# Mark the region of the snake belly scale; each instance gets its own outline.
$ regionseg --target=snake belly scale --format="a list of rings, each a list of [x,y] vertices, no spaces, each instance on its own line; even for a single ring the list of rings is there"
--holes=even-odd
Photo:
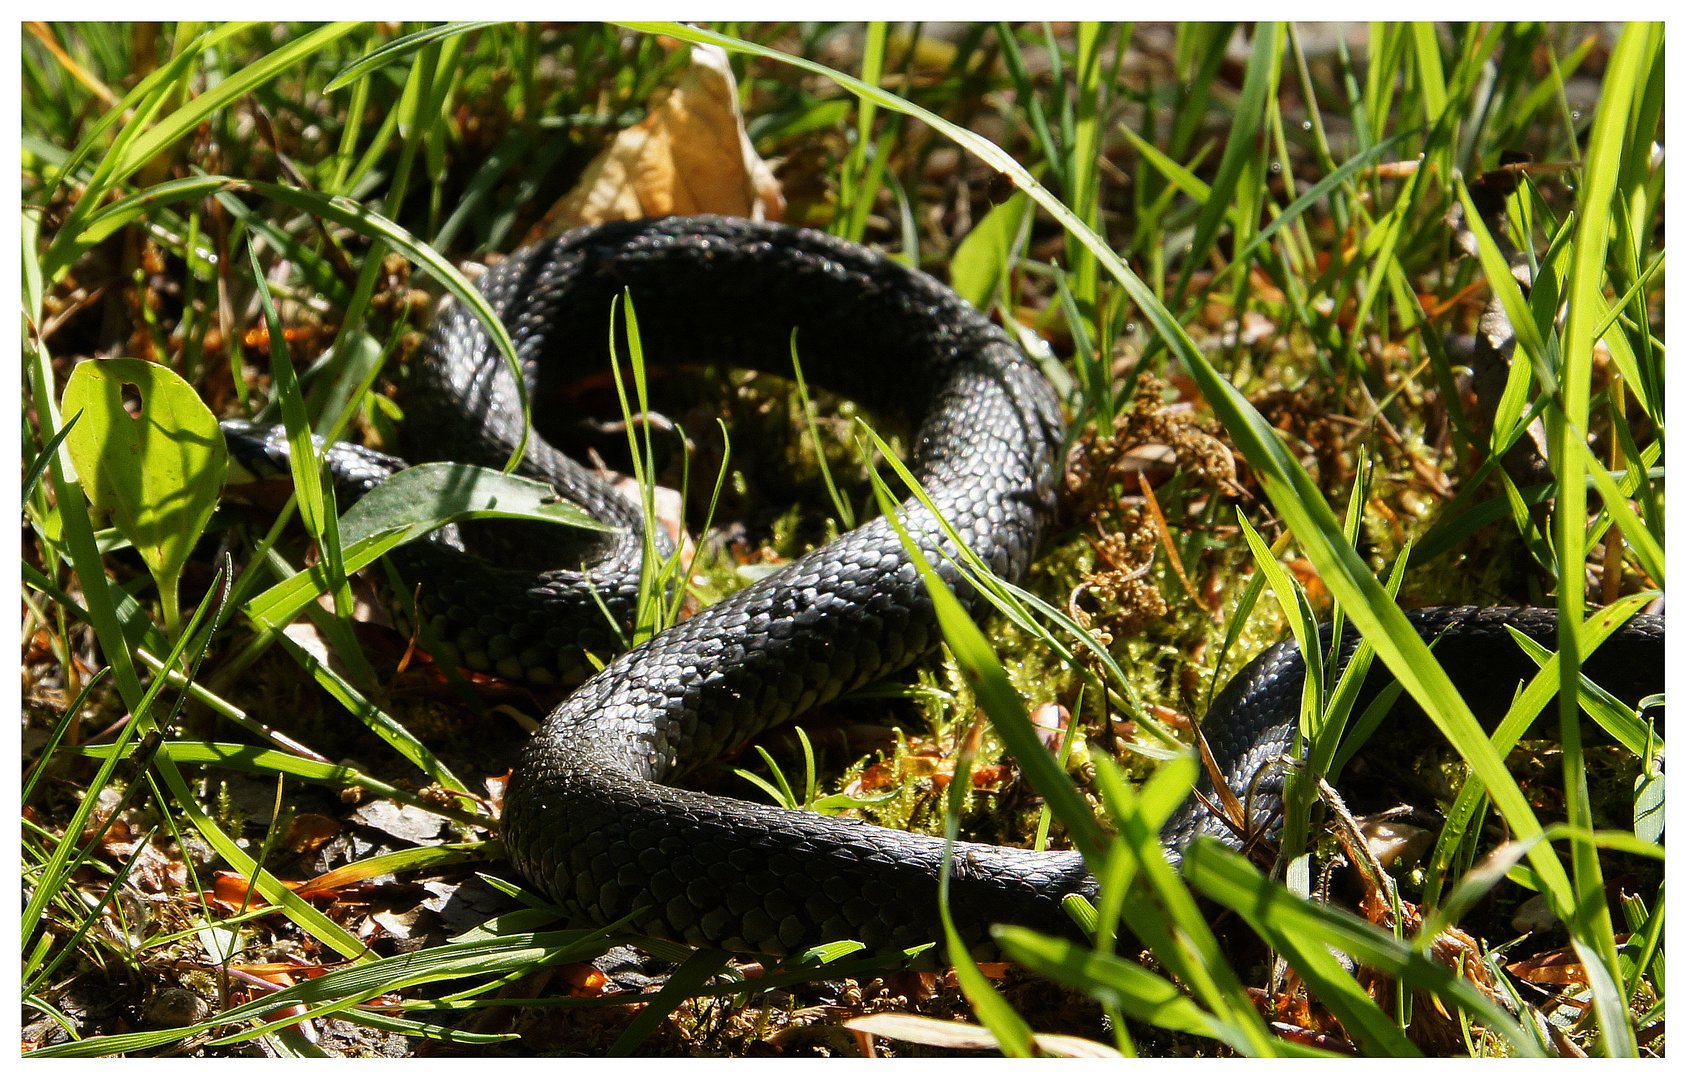
[[[883,519],[867,523],[647,641],[592,675],[548,717],[511,779],[503,811],[504,842],[518,870],[562,905],[601,924],[630,917],[633,930],[691,944],[779,956],[842,939],[885,953],[943,939],[935,889],[945,845],[941,839],[691,792],[672,783],[763,731],[928,656],[940,638],[932,605],[893,527]],[[910,466],[941,516],[998,575],[1015,581],[1025,572],[1051,514],[1064,427],[1056,392],[1007,335],[937,281],[869,249],[805,229],[701,216],[621,223],[581,230],[516,252],[482,278],[481,289],[509,328],[539,417],[562,386],[606,370],[610,302],[631,295],[646,356],[656,363],[714,363],[788,374],[793,338],[809,379],[914,427]],[[480,561],[464,552],[456,529],[395,552],[402,576],[421,582],[420,611],[456,661],[534,682],[577,682],[613,640],[603,614],[625,621],[636,593],[639,513],[598,479],[536,436],[521,467],[621,532],[557,552]],[[457,308],[440,316],[412,376],[406,419],[418,456],[499,466],[519,441],[522,423],[514,379],[475,318]],[[990,956],[989,925],[1006,922],[1073,937],[1061,898],[1097,892],[1080,856],[962,843],[955,847],[950,909],[962,938]],[[1292,642],[1258,656],[1217,696],[1205,728],[1219,770],[1237,790],[1252,790],[1255,819],[1269,819],[1281,801],[1277,760],[1294,738],[1302,670]],[[1461,688],[1496,688],[1530,673],[1506,627],[1550,644],[1557,629],[1551,611],[1460,608],[1410,613]],[[1587,673],[1627,701],[1661,687],[1663,619],[1641,616],[1586,662]],[[986,606],[956,570],[947,538],[923,503],[910,499],[899,510],[904,525],[974,617]],[[1174,855],[1194,834],[1228,835],[1193,798],[1167,824],[1161,836]],[[403,463],[364,451],[348,455],[351,494]],[[498,525],[520,545],[535,534]],[[1366,693],[1387,681],[1377,664]]]

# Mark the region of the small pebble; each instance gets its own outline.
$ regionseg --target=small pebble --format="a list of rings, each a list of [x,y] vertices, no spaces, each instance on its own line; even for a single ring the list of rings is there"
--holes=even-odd
[[[1543,932],[1560,926],[1559,920],[1553,912],[1550,903],[1543,894],[1535,894],[1521,903],[1514,914],[1511,926],[1520,933]]]
[[[180,987],[167,987],[156,994],[145,1008],[145,1022],[153,1028],[167,1028],[188,1026],[202,1018],[208,1011],[206,1003],[199,997],[190,991]]]

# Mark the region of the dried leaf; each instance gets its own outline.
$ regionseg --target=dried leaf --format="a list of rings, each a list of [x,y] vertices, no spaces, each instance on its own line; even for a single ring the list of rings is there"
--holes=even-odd
[[[571,997],[597,997],[603,995],[608,984],[608,977],[591,964],[577,962],[561,965],[556,969],[555,976],[567,987],[566,994]]]
[[[251,886],[250,879],[243,875],[225,871],[214,872],[212,889],[202,895],[206,901],[212,901],[231,909],[239,909],[244,905],[251,910],[270,906],[267,900]],[[290,887],[298,883],[282,882]]]
[[[1405,824],[1387,821],[1366,821],[1362,827],[1362,835],[1373,858],[1384,867],[1412,866],[1420,858],[1434,837],[1428,830]]]
[[[1070,721],[1070,713],[1065,707],[1050,701],[1038,707],[1031,715],[1031,722],[1039,738],[1051,753],[1058,752],[1067,725]]]
[[[282,845],[283,850],[306,854],[314,851],[339,834],[341,826],[334,819],[314,813],[300,813],[292,821]]]
[[[1286,565],[1288,569],[1300,583],[1315,606],[1321,603],[1327,592],[1323,582],[1309,560],[1302,558],[1291,559]]]
[[[416,844],[437,844],[446,834],[448,819],[415,806],[401,804],[388,800],[377,800],[358,807],[351,816],[353,821],[384,833],[397,839]]]
[[[393,939],[399,941],[408,941],[413,937],[418,923],[431,914],[419,906],[403,912],[375,912],[369,917]]]
[[[655,96],[647,119],[623,131],[590,163],[573,189],[555,204],[535,231],[544,237],[554,236],[579,225],[679,214],[715,213],[761,220],[781,220],[785,200],[769,166],[755,152],[745,128],[734,79],[724,51],[715,46],[692,46],[691,62],[671,89]]]
[[[1585,968],[1573,950],[1557,950],[1537,955],[1506,965],[1507,972],[1517,977],[1539,985],[1570,986],[1586,985]]]
[[[1006,764],[996,763],[997,764],[974,766],[971,775],[973,790],[984,793],[995,793],[1012,777],[1012,768]]]
[[[985,1027],[927,1017],[896,1013],[881,1013],[847,1020],[843,1026],[851,1030],[949,1050],[993,1050],[999,1048],[995,1036]],[[1064,1057],[1119,1057],[1119,1053],[1111,1047],[1078,1037],[1036,1033],[1033,1037],[1037,1049],[1045,1054]]]
[[[1523,901],[1515,911],[1512,922],[1512,927],[1521,933],[1536,933],[1555,929],[1562,924],[1551,907],[1551,901],[1543,894],[1534,894]]]
[[[846,786],[845,794],[855,798],[867,797],[875,793],[896,787],[909,780],[931,778],[940,791],[953,776],[954,762],[934,752],[906,754],[893,760],[879,762],[867,767],[859,778]]]

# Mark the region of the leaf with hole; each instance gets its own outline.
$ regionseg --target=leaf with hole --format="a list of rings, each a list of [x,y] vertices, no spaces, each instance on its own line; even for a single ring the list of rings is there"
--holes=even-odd
[[[89,498],[135,546],[157,582],[168,628],[178,626],[177,581],[182,567],[216,505],[226,469],[226,449],[215,418],[187,382],[164,367],[131,357],[85,361],[72,372],[64,393],[63,410],[82,417],[65,440],[72,460],[85,481]],[[125,407],[125,387],[132,388],[141,403],[135,416]]]

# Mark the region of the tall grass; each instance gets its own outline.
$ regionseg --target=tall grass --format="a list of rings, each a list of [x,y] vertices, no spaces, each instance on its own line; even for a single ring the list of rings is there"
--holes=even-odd
[[[196,785],[205,766],[425,802],[369,770],[335,763],[227,698],[254,665],[287,665],[448,793],[428,806],[471,829],[491,824],[467,785],[389,709],[351,630],[349,576],[428,522],[337,537],[331,495],[313,483],[309,435],[393,428],[381,367],[410,333],[409,273],[485,311],[454,257],[511,248],[599,137],[631,120],[678,61],[655,36],[720,44],[735,57],[761,145],[795,153],[822,131],[837,138],[834,194],[792,207],[848,236],[898,240],[909,258],[954,251],[956,283],[1022,331],[1062,341],[1075,432],[1122,428],[1143,375],[1185,380],[1224,430],[1266,503],[1235,512],[1172,482],[1158,498],[1191,527],[1167,533],[1185,567],[1232,565],[1289,548],[1433,720],[1470,770],[1432,860],[1423,931],[1399,936],[1317,903],[1214,845],[1197,845],[1176,874],[1156,836],[1196,773],[1186,757],[1168,763],[1138,792],[1102,757],[1092,783],[1114,838],[1105,836],[1029,726],[987,639],[947,611],[949,647],[1005,741],[1103,883],[1093,950],[1004,929],[1001,945],[1025,966],[1081,989],[1112,1018],[1116,1051],[1133,1053],[1152,1027],[1254,1054],[1305,1053],[1265,1024],[1195,897],[1241,914],[1365,1053],[1413,1053],[1406,1005],[1380,1005],[1330,954],[1332,948],[1441,1003],[1477,1053],[1550,1054],[1568,1037],[1524,1000],[1504,1007],[1428,957],[1434,932],[1506,879],[1546,897],[1583,969],[1592,1050],[1632,1056],[1661,1015],[1663,890],[1623,897],[1624,939],[1608,907],[1601,849],[1662,858],[1649,827],[1660,785],[1637,784],[1632,827],[1619,836],[1595,815],[1573,693],[1560,695],[1565,825],[1544,825],[1503,754],[1611,622],[1586,618],[1590,595],[1626,612],[1663,587],[1662,159],[1663,28],[1636,23],[1608,44],[1544,25],[1376,24],[1356,57],[1345,34],[1316,54],[1303,27],[1183,24],[1173,28],[978,26],[951,46],[873,26],[853,75],[820,61],[829,27],[474,26],[26,24],[23,80],[26,639],[54,707],[48,749],[25,785],[23,1006],[79,1035],[54,993],[73,970],[126,968],[157,979],[169,951],[196,942],[222,996],[203,1022],[57,1043],[41,1054],[110,1054],[259,1039],[275,1054],[313,1054],[297,1015],[334,1017],[419,1038],[496,1041],[407,1015],[474,1005],[544,965],[594,956],[616,932],[536,932],[553,911],[509,885],[526,906],[460,942],[386,961],[282,883]],[[194,587],[184,621],[152,617],[170,604],[122,554],[127,542],[91,513],[59,405],[67,358],[115,350],[169,365],[220,411],[258,410],[285,423],[298,454],[297,514],[325,559],[300,570],[275,526],[224,591]],[[1451,601],[1431,585],[1482,583],[1457,552],[1495,523],[1515,534],[1536,594],[1562,613],[1558,656],[1490,738],[1407,625],[1393,592]],[[109,915],[135,863],[112,864],[84,834],[109,785],[125,806],[150,806],[165,830],[198,835],[336,969],[246,1005],[227,998],[228,956],[263,942],[250,910],[218,915],[197,880],[154,930],[126,932]],[[1059,605],[978,573],[1018,631],[1067,663],[1097,730],[1122,710],[1146,732],[1128,646],[1110,650]],[[1521,344],[1507,409],[1488,437],[1463,411],[1441,332],[1479,272],[1504,299]],[[1451,263],[1443,216],[1500,151],[1527,144],[1542,163],[1507,209],[1519,247],[1540,253],[1528,299],[1494,258]],[[977,207],[980,241],[935,234],[922,211],[933,153],[952,145],[1024,194]],[[696,952],[616,1050],[632,1050],[687,995],[732,995],[868,965],[821,954],[762,978],[711,985],[726,958]],[[1314,765],[1293,787],[1285,854],[1293,875],[1323,775],[1349,760],[1339,683],[1307,702]],[[1379,432],[1380,478],[1367,485],[1300,432],[1308,410],[1270,412],[1280,390]],[[1519,489],[1487,464],[1519,436],[1531,405],[1546,429],[1554,489]],[[1462,492],[1389,548],[1386,586],[1369,551],[1415,475],[1434,497]],[[463,844],[405,852],[336,870],[341,882],[491,855],[480,833]],[[1005,1049],[1040,1046],[950,942],[966,991]],[[1256,585],[1231,600],[1225,647],[1269,615]],[[349,672],[322,661],[282,631],[308,612]],[[1470,865],[1485,802],[1512,841],[1487,865]],[[1409,436],[1432,398],[1444,406],[1445,452]],[[1612,714],[1608,726],[1638,733],[1641,778],[1654,777],[1657,752],[1635,716]],[[1129,41],[1161,49],[1141,80],[1120,78]],[[1288,625],[1317,603],[1274,574]],[[1572,103],[1573,78],[1603,61],[1596,103]],[[313,330],[316,354],[289,365],[286,330]],[[115,741],[84,737],[83,713],[123,722]],[[209,714],[243,727],[249,742],[203,737]],[[116,330],[87,316],[120,295],[130,305]],[[72,810],[51,805],[45,776],[75,788]],[[1153,949],[1153,967],[1119,954],[1121,935]],[[1155,584],[1183,605],[1184,583],[1157,571]],[[1265,348],[1244,342],[1250,324],[1270,327]],[[365,1007],[378,994],[404,995],[387,1012]]]

